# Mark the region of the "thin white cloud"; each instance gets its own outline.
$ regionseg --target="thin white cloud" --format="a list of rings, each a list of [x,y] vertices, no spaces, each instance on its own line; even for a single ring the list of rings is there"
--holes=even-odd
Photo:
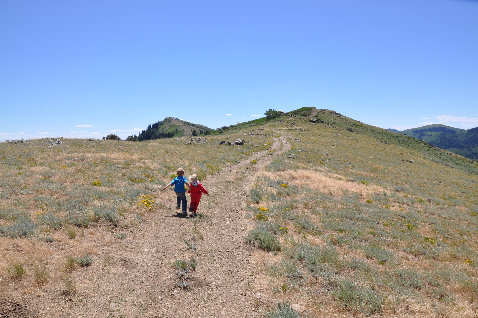
[[[261,117],[263,116],[258,114],[255,114],[251,115],[251,117]]]
[[[421,122],[418,124],[421,128],[421,126],[425,126],[429,125],[438,124],[435,122],[427,121],[425,122]]]
[[[10,138],[14,135],[12,133],[4,132],[0,132],[0,142],[10,139],[12,139]]]
[[[401,131],[406,130],[411,128],[415,128],[417,127],[404,126],[397,125],[389,127],[392,129],[397,129],[395,130]]]
[[[0,132],[0,141],[11,140],[17,140],[22,139],[26,140],[33,139],[37,139],[49,137],[52,135],[50,132],[45,132],[27,133],[23,132],[15,133],[4,132]]]
[[[478,126],[478,117],[457,116],[449,115],[440,115],[433,118],[422,118],[424,122],[419,123],[420,126],[435,124],[441,124],[445,125],[459,128],[468,129],[473,128]]]
[[[144,129],[138,128],[134,128],[130,129],[113,129],[108,132],[115,133],[131,133],[140,132]]]
[[[81,124],[74,126],[77,128],[90,128],[94,127],[94,125],[88,124]]]
[[[232,116],[232,114],[228,113],[229,114],[225,114],[225,116]]]
[[[445,115],[439,115],[441,116],[437,116],[437,118],[440,122],[447,123],[454,123],[467,124],[478,125],[478,117],[455,116]]]

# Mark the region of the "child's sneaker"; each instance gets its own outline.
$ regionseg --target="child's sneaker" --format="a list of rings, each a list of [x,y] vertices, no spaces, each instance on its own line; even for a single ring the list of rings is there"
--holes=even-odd
[[[194,213],[190,214],[190,218],[193,218],[197,217],[197,213],[196,212],[192,212]]]
[[[188,216],[187,212],[183,212],[182,215],[183,218],[186,218]]]
[[[176,210],[179,210],[180,208],[179,204],[177,207],[176,205]]]

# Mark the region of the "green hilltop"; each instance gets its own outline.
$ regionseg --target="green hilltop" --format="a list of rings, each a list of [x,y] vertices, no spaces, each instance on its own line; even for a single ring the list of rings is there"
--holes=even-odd
[[[403,131],[388,130],[363,123],[331,110],[312,107],[303,107],[289,112],[283,112],[270,109],[266,112],[264,117],[230,126],[224,126],[214,130],[203,125],[188,122],[169,116],[162,121],[150,125],[137,136],[129,136],[127,140],[141,141],[184,136],[217,135],[238,131],[263,125],[276,120],[282,121],[288,118],[305,118],[312,123],[326,125],[375,138],[384,144],[392,144],[412,149],[419,150],[435,161],[454,168],[469,169],[470,161],[466,158],[478,160],[478,128],[466,130],[454,128],[442,125],[431,125]]]
[[[478,127],[467,130],[455,128],[440,124],[436,124],[405,130],[400,132],[407,135],[427,142],[434,146],[453,152],[472,159],[478,159]]]
[[[203,125],[191,123],[177,118],[171,117],[167,117],[163,120],[150,125],[137,136],[129,136],[126,140],[137,141],[152,140],[156,139],[176,137],[185,136],[194,136],[208,134],[214,130]]]
[[[433,161],[439,163],[452,167],[475,173],[478,171],[476,163],[469,159],[465,158],[465,154],[470,154],[474,155],[478,149],[478,128],[468,130],[463,132],[465,141],[461,144],[470,148],[459,150],[462,152],[453,151],[457,148],[446,148],[443,143],[435,145],[427,140],[422,140],[416,136],[410,136],[401,132],[396,132],[369,125],[345,116],[332,110],[324,109],[318,109],[314,107],[303,107],[288,113],[271,110],[267,112],[265,117],[235,125],[219,128],[213,133],[222,133],[236,131],[250,127],[260,126],[268,122],[277,120],[286,122],[288,118],[305,118],[310,122],[316,124],[319,130],[321,125],[325,125],[342,131],[344,130],[350,133],[371,137],[384,144],[390,144],[399,146],[413,150],[420,151],[424,156]],[[478,158],[473,156],[467,155],[468,158]],[[460,129],[451,128],[458,131]],[[440,148],[450,150],[446,151]],[[356,151],[360,152],[360,148]]]

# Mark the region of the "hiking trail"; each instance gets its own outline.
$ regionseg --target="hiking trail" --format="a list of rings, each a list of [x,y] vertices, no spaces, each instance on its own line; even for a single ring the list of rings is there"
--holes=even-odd
[[[256,265],[253,259],[254,248],[245,242],[246,235],[253,225],[246,207],[247,196],[258,174],[277,156],[291,148],[285,136],[275,138],[271,149],[257,153],[203,180],[203,184],[210,193],[209,197],[204,195],[197,213],[204,215],[195,219],[173,218],[175,199],[172,194],[163,192],[158,195],[167,197],[169,203],[167,209],[157,209],[147,215],[141,225],[128,229],[128,235],[122,240],[99,240],[90,246],[98,261],[86,271],[76,276],[77,292],[74,297],[58,297],[62,286],[57,293],[44,294],[32,300],[41,317],[246,317],[261,317],[260,292],[255,285]],[[196,270],[179,277],[180,270],[173,265],[177,260],[192,261],[196,262]]]

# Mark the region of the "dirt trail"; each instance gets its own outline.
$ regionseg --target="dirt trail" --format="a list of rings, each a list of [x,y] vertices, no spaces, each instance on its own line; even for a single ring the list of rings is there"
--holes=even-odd
[[[245,238],[251,225],[250,212],[245,210],[247,195],[257,176],[277,155],[291,148],[285,137],[276,138],[271,150],[258,153],[235,165],[228,168],[202,182],[211,193],[210,197],[204,197],[198,210],[206,215],[201,219],[182,219],[170,216],[176,211],[157,211],[138,227],[134,227],[123,241],[110,238],[110,242],[95,243],[91,248],[95,251],[97,262],[83,272],[75,272],[78,287],[76,295],[70,298],[58,296],[64,287],[59,286],[57,292],[40,295],[32,301],[33,308],[38,308],[40,317],[261,317],[262,315],[258,307],[258,291],[254,289],[255,267],[252,256],[254,249],[245,243]],[[189,260],[195,258],[198,266],[185,280],[189,288],[183,289],[176,286],[178,281],[177,270],[172,264],[177,260]],[[174,204],[175,199],[171,195],[170,206]],[[258,163],[252,164],[252,159]],[[185,239],[190,245],[185,244]]]

